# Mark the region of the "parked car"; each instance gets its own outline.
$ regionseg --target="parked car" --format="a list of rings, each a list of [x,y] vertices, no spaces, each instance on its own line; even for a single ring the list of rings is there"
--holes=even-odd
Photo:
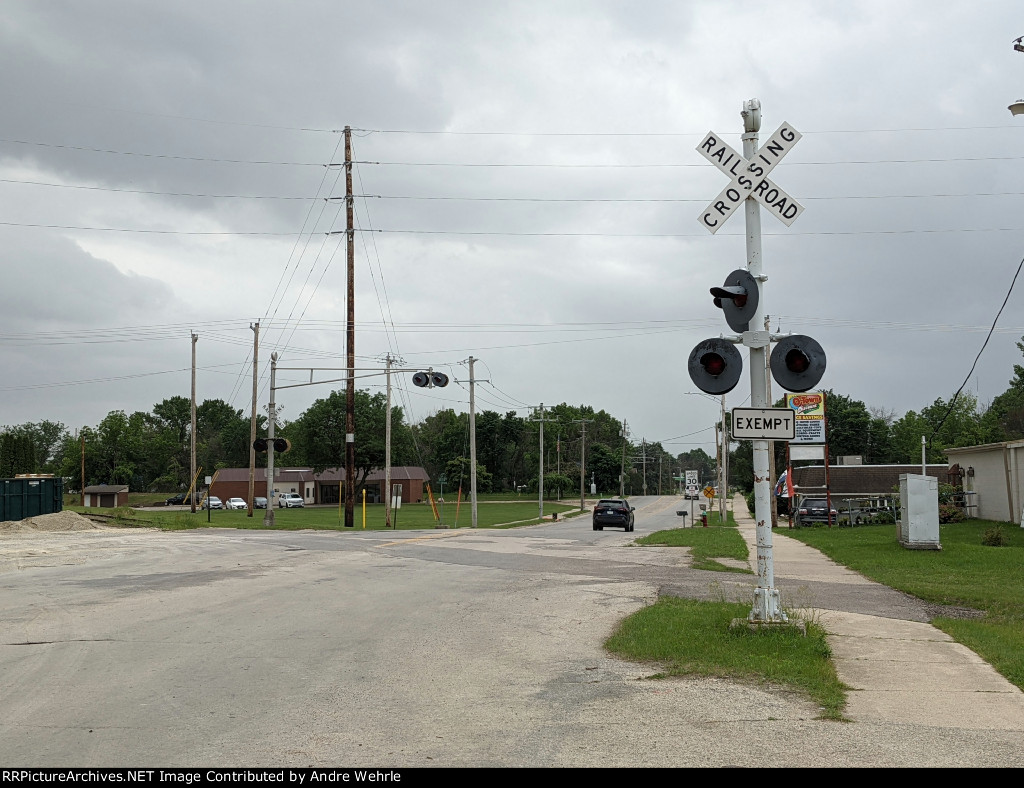
[[[165,500],[165,505],[169,506],[186,505],[190,503],[188,493],[180,493]],[[199,493],[194,494],[196,504],[199,505],[201,497]]]
[[[233,497],[228,499],[224,505],[225,509],[239,510],[240,509],[248,509],[248,504],[244,499],[237,497]]]
[[[254,497],[253,502],[254,508],[261,509],[266,509],[268,505],[267,498],[263,497]]]
[[[803,525],[815,523],[827,523],[832,526],[837,523],[837,510],[828,506],[827,498],[802,498],[796,510],[795,521],[797,525]]]
[[[278,497],[278,508],[292,508],[296,507],[300,508],[304,507],[304,499],[296,493],[287,493],[281,493]]]
[[[622,499],[601,499],[595,506],[593,512],[593,530],[603,530],[603,526],[623,527],[624,531],[634,531],[634,508],[626,501]]]
[[[202,504],[202,508],[207,509],[220,509],[224,508],[222,501],[217,496],[207,496]]]

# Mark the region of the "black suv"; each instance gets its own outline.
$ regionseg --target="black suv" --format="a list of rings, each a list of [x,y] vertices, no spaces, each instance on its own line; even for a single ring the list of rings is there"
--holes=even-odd
[[[165,506],[187,505],[190,503],[188,493],[180,493],[165,500]],[[197,507],[200,504],[202,495],[199,493],[193,493]]]
[[[624,531],[634,531],[634,509],[624,499],[603,499],[598,501],[593,511],[593,530],[603,530],[603,526],[623,527]]]
[[[795,513],[796,525],[819,523],[825,523],[832,525],[837,524],[837,510],[829,508],[827,498],[805,498],[800,501]]]

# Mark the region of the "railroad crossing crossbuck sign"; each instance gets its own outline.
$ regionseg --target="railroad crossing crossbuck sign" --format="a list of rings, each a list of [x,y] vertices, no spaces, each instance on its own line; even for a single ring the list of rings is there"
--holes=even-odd
[[[714,234],[748,197],[752,196],[772,214],[789,226],[796,220],[805,208],[767,177],[772,170],[803,136],[788,123],[783,123],[750,160],[745,159],[714,132],[709,132],[697,148],[700,153],[730,178],[730,182],[725,188],[700,215],[699,221]]]

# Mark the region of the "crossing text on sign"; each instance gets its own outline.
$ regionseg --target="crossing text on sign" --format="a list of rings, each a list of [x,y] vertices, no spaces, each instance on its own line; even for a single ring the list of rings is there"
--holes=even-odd
[[[730,178],[730,182],[700,216],[700,221],[714,234],[747,197],[752,197],[789,227],[803,211],[803,206],[773,182],[767,176],[803,135],[784,122],[749,161],[723,141],[713,132],[709,132],[697,148],[704,157]]]

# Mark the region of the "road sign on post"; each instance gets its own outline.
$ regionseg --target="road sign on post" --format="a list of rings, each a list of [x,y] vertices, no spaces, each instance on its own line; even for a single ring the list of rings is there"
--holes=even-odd
[[[790,408],[771,409],[767,408],[733,408],[732,413],[732,434],[734,438],[745,440],[758,440],[791,441],[795,436],[795,414]]]

